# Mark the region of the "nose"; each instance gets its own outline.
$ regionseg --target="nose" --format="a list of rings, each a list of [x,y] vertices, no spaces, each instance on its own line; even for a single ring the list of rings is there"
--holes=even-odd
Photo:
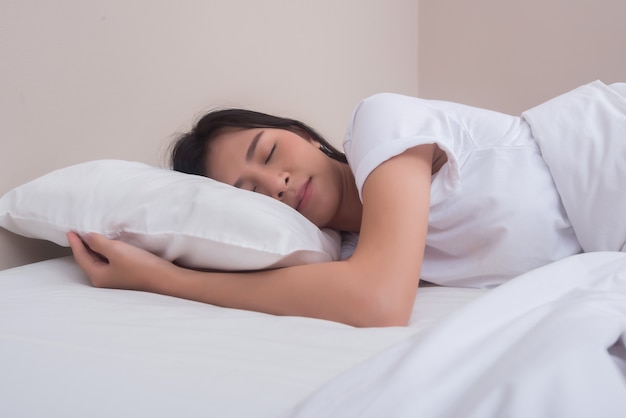
[[[289,182],[290,178],[289,173],[283,172],[278,174],[278,178],[274,180],[274,186],[271,192],[271,196],[277,199],[282,201],[289,186]]]
[[[266,171],[262,173],[258,173],[255,177],[255,182],[257,185],[256,191],[278,200],[282,201],[285,196],[289,188],[290,174],[287,172]]]

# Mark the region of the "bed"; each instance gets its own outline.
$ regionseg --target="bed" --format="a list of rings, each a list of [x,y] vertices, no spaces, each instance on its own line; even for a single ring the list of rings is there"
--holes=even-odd
[[[469,289],[421,285],[408,327],[356,328],[328,321],[295,317],[282,317],[224,308],[143,292],[93,288],[69,255],[0,271],[0,353],[2,357],[0,415],[14,417],[51,416],[382,417],[556,417],[626,417],[626,253],[623,244],[626,231],[618,205],[585,205],[573,198],[572,214],[587,251],[526,273],[494,289]],[[340,237],[336,233],[311,227],[298,213],[271,199],[206,180],[134,162],[115,160],[97,160],[61,168],[14,189],[0,198],[0,226],[20,235],[66,245],[65,231],[97,232],[138,245],[175,262],[197,268],[256,269],[340,258]],[[566,96],[526,112],[548,160],[554,144],[543,140],[558,123],[553,107],[562,107]],[[580,172],[595,180],[601,175],[624,179],[624,148],[612,145],[617,165],[609,166],[606,159],[589,158]],[[560,161],[553,167],[556,184],[565,193],[572,184],[571,169]],[[615,182],[594,182],[585,192],[589,199],[615,199],[614,189],[603,190],[599,183],[615,187]],[[606,150],[586,141],[589,155],[607,156]],[[598,234],[597,225],[613,217],[613,228]],[[595,85],[578,91],[580,98],[604,89]],[[576,132],[571,133],[571,148],[581,147]],[[614,131],[621,128],[603,123],[603,129]],[[566,106],[571,113],[578,102],[568,102]],[[568,148],[559,143],[558,151],[567,155]],[[608,106],[623,106],[609,100]]]
[[[423,416],[436,417],[477,416],[623,417],[626,410],[626,351],[624,347],[626,323],[626,253],[596,253],[577,256],[531,273],[494,290],[429,287],[420,288],[409,327],[359,329],[327,321],[293,317],[282,317],[222,308],[149,293],[92,288],[70,256],[0,271],[0,352],[2,359],[0,415],[10,417],[129,416],[304,417]]]

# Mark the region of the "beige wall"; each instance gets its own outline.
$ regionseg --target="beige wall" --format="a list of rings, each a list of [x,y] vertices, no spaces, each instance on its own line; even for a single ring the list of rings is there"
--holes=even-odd
[[[419,92],[421,96],[462,102],[515,114],[544,100],[581,84],[597,79],[609,82],[626,79],[626,2],[618,0],[419,0]]]
[[[165,153],[174,133],[188,128],[194,117],[215,106],[241,106],[298,118],[311,124],[339,145],[353,107],[359,99],[379,91],[393,91],[408,94],[417,94],[417,0],[176,0],[62,0],[56,1],[4,0],[0,1],[0,92],[0,113],[2,120],[0,193],[51,170],[82,161],[105,158],[137,160],[159,165],[165,164]],[[49,256],[50,246],[18,238],[2,230],[0,234],[0,269]]]

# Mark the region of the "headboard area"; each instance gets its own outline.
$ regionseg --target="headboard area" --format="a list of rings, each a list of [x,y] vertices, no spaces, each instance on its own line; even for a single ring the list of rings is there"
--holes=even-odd
[[[0,194],[58,168],[86,161],[111,158],[144,162],[156,166],[168,167],[168,148],[176,134],[188,129],[193,121],[205,111],[220,107],[243,107],[299,119],[311,125],[339,146],[354,105],[363,97],[382,91],[417,95],[417,2],[403,0],[363,2],[359,0],[302,2],[232,0],[228,1],[184,0],[177,2],[161,0],[90,2],[64,0],[60,2],[4,2],[0,7],[2,66],[0,109],[3,130],[1,159]],[[0,228],[0,270],[69,253],[67,249],[50,243],[23,238]]]

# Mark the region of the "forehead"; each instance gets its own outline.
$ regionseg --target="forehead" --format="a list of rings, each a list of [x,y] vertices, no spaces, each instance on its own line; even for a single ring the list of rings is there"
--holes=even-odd
[[[231,128],[226,128],[217,134],[208,142],[204,162],[205,172],[208,177],[230,184],[234,184],[233,174],[245,160],[251,144],[257,134],[264,130],[261,128],[245,129]]]

